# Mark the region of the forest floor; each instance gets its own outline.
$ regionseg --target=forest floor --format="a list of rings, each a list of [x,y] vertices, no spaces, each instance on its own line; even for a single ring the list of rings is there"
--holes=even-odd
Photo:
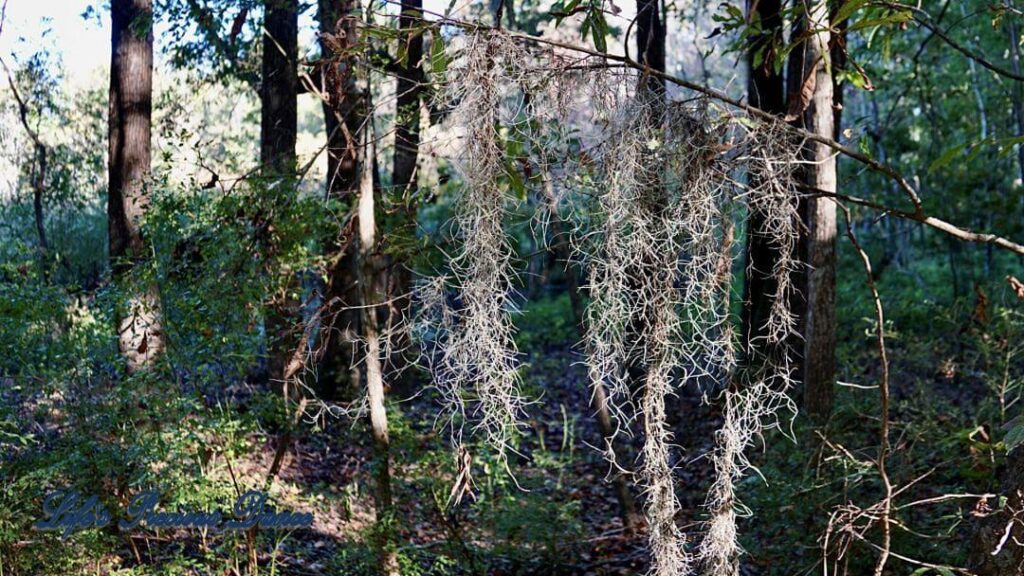
[[[624,531],[611,481],[606,480],[611,467],[598,447],[603,443],[591,409],[589,382],[579,353],[567,346],[547,346],[528,355],[524,378],[535,402],[528,407],[529,420],[509,465],[511,475],[486,456],[474,461],[473,493],[456,506],[448,502],[455,479],[454,454],[443,431],[436,431],[433,420],[439,409],[429,390],[391,405],[396,542],[411,573],[536,574],[622,575],[644,573],[648,564],[645,529],[632,533]],[[293,534],[276,566],[280,574],[362,573],[372,562],[370,547],[374,518],[372,492],[372,450],[363,424],[327,418],[323,430],[302,436],[292,447],[272,491],[282,505],[314,512],[314,530]],[[706,457],[720,417],[697,393],[688,392],[670,399],[669,414],[682,462],[677,462],[678,493],[685,518],[680,519],[685,532],[696,534],[701,519],[686,511],[700,511],[713,473]],[[235,467],[255,477],[271,463],[275,446],[270,440],[251,459]],[[619,437],[620,465],[630,467],[640,449],[639,438]]]
[[[623,529],[590,401],[590,387],[565,297],[533,303],[517,318],[524,395],[529,399],[522,434],[506,467],[467,429],[466,443],[473,460],[471,493],[455,504],[450,501],[459,466],[447,431],[437,427],[438,403],[425,372],[390,392],[388,405],[395,515],[383,525],[399,553],[402,576],[483,575],[628,575],[645,573],[649,563],[645,529],[631,534]],[[15,484],[0,487],[0,537],[6,528],[4,509],[19,513],[17,528],[38,519],[38,493],[55,473],[62,482],[83,478],[82,489],[123,495],[128,477],[135,486],[160,486],[167,510],[179,505],[221,509],[243,491],[263,488],[283,421],[280,396],[264,385],[231,384],[213,378],[203,387],[127,380],[99,395],[94,387],[69,387],[62,401],[7,385],[0,396],[0,405],[19,409],[15,421],[32,422],[38,436],[11,453]],[[1013,315],[991,306],[986,321],[978,305],[964,305],[947,313],[917,297],[894,306],[887,332],[892,387],[890,476],[899,493],[901,531],[894,533],[893,550],[906,557],[963,567],[978,499],[966,496],[997,491],[999,468],[1005,460],[1004,426],[1011,415],[1000,409],[1000,393],[1011,407],[1020,397],[1010,343],[1024,341]],[[381,532],[373,508],[374,458],[366,419],[323,417],[304,423],[269,491],[277,508],[314,513],[313,529],[288,532],[261,531],[254,549],[245,534],[229,533],[209,537],[195,532],[139,531],[127,535],[88,530],[65,543],[46,537],[17,538],[15,551],[27,566],[60,566],[20,574],[199,575],[366,576],[376,573],[375,540]],[[843,308],[836,409],[826,427],[816,428],[801,416],[784,435],[774,430],[748,452],[755,469],[736,484],[740,500],[751,511],[739,520],[743,576],[789,576],[821,570],[823,537],[835,509],[876,504],[882,491],[874,465],[879,439],[879,364],[870,307],[847,297],[858,305]],[[694,548],[703,531],[704,503],[714,473],[708,455],[722,415],[698,390],[685,389],[666,400],[675,442],[676,489],[681,511],[677,521]],[[869,573],[877,553],[862,542],[840,542],[828,554],[845,557],[851,574]],[[641,438],[618,436],[619,464],[634,468]],[[912,574],[921,565],[892,559],[890,574]],[[963,496],[919,507],[909,504],[958,493]],[[258,571],[245,568],[253,549]],[[168,422],[170,413],[182,414],[180,422]]]
[[[599,449],[601,436],[589,405],[590,389],[581,355],[569,345],[546,342],[524,355],[525,394],[535,399],[508,472],[475,443],[473,493],[455,507],[448,502],[456,477],[455,456],[445,432],[435,428],[438,405],[422,374],[411,398],[389,403],[393,449],[392,478],[397,513],[393,528],[406,574],[540,574],[623,575],[644,573],[649,565],[645,528],[633,534],[624,531],[608,473],[610,468]],[[373,574],[374,515],[372,492],[373,458],[365,423],[328,418],[294,444],[272,492],[282,505],[315,513],[314,530],[294,533],[281,546],[275,569],[279,574]],[[783,570],[788,574],[818,562],[817,540],[835,495],[827,464],[835,460],[803,422],[796,442],[772,432],[772,450],[754,450],[754,463],[765,467],[764,476],[752,472],[740,491],[756,495],[757,516],[740,524],[764,549],[743,558],[742,573],[747,576]],[[952,477],[944,472],[951,464],[943,453],[933,450],[934,429],[910,424],[926,410],[938,428],[949,427],[953,447],[960,446],[961,416],[986,390],[970,373],[953,379],[937,356],[924,357],[894,340],[893,415],[896,452],[923,454],[915,469],[935,464],[940,473],[915,486],[914,494],[925,497],[942,492],[943,483],[960,476],[958,469],[975,467],[984,454],[957,454]],[[668,399],[668,413],[677,447],[676,486],[682,512],[678,521],[693,546],[700,539],[706,493],[714,474],[708,454],[722,418],[714,402],[707,402],[699,391],[687,389]],[[844,386],[838,401],[843,407],[830,429],[820,431],[838,445],[847,444],[861,463],[870,461],[877,422],[874,393]],[[862,385],[877,380],[878,366],[870,346],[853,345],[859,350],[844,369],[844,378]],[[268,468],[275,448],[271,436],[243,467],[255,477]],[[619,436],[620,463],[630,468],[640,450],[640,437]],[[863,490],[870,499],[876,491],[870,470],[862,470]],[[851,500],[859,489],[856,482],[849,485]],[[772,549],[775,541],[788,543],[784,550]]]

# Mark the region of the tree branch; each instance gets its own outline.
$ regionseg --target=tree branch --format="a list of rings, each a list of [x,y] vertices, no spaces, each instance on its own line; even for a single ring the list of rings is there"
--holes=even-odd
[[[1024,82],[1024,76],[1005,69],[989,61],[979,54],[953,40],[948,34],[937,25],[932,23],[932,19],[929,13],[917,7],[913,6],[890,2],[876,2],[875,5],[895,10],[909,11],[913,16],[914,21],[930,31],[951,47],[965,56],[997,74],[1019,82]]]
[[[887,177],[899,187],[914,207],[911,211],[897,209],[869,201],[832,193],[835,198],[848,201],[898,217],[922,223],[964,241],[990,244],[1024,256],[1024,245],[993,234],[973,232],[926,214],[917,192],[907,179],[893,167],[825,136],[783,123],[778,116],[763,111],[725,93],[648,67],[626,56],[604,53],[589,48],[512,31],[499,31],[507,36],[524,41],[559,48],[618,63],[695,92],[744,112],[757,119],[778,124],[791,133],[800,137],[826,146],[836,152],[859,162],[871,170]],[[442,14],[425,10],[423,12],[439,18],[434,24],[449,25],[469,30],[495,30],[487,26],[451,18]],[[384,0],[394,4],[396,0]],[[828,195],[825,191],[814,191]]]

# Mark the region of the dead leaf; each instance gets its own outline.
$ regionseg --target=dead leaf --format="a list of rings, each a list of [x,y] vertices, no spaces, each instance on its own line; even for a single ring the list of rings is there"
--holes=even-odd
[[[817,62],[807,70],[806,75],[802,82],[799,93],[793,92],[789,93],[788,109],[785,117],[785,121],[792,122],[800,118],[809,106],[814,94],[816,86],[816,80]]]
[[[472,456],[468,449],[463,445],[458,445],[457,463],[458,469],[455,481],[448,499],[448,506],[458,506],[464,495],[468,494],[472,497],[472,479],[471,475],[472,461]]]
[[[975,285],[976,303],[974,313],[974,318],[981,324],[987,323],[988,319],[987,309],[988,303],[988,298],[981,286],[977,284]]]

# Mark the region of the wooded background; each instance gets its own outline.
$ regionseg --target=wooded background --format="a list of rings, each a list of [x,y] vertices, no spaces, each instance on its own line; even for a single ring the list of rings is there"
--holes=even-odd
[[[1024,429],[1019,404],[1024,368],[1024,78],[1020,58],[1024,13],[1010,0],[938,0],[913,4],[875,0],[635,1],[581,0],[424,3],[420,0],[116,0],[88,5],[80,25],[110,32],[110,65],[72,83],[61,56],[77,47],[50,44],[45,20],[36,30],[11,29],[3,2],[0,37],[18,36],[18,49],[0,56],[5,79],[0,108],[0,574],[700,574],[1007,575],[1024,573]],[[158,490],[163,510],[226,510],[247,489],[267,490],[277,507],[314,513],[310,531],[85,530],[68,539],[33,530],[46,495],[59,488],[94,494],[115,511],[144,490]]]

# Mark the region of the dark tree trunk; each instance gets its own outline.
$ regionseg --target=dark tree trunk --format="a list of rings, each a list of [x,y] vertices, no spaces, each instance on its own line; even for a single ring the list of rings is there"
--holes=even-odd
[[[1014,81],[1011,94],[1012,100],[1012,106],[1015,128],[1015,136],[1019,137],[1024,136],[1024,83]],[[1009,37],[1010,51],[1012,70],[1017,75],[1021,74],[1021,58],[1019,42],[1020,32],[1016,16],[1006,18]],[[1018,143],[1017,148],[1018,165],[1020,177],[1024,183],[1024,145]],[[1019,208],[1024,216],[1024,196],[1022,196]]]
[[[661,138],[666,108],[666,85],[664,80],[650,72],[664,72],[665,62],[665,29],[662,23],[657,0],[637,0],[636,41],[636,59],[648,69],[641,74],[637,88],[637,100],[641,106],[634,130]],[[666,191],[661,178],[661,167],[652,160],[645,160],[638,169],[637,188],[641,192],[637,208],[649,215],[652,221],[658,222],[666,207]],[[650,339],[650,319],[657,317],[653,309],[646,309],[633,315],[626,328],[629,340],[646,344]],[[643,261],[630,264],[627,273],[634,289],[639,288],[647,280],[659,276],[661,265],[656,261]],[[635,353],[625,366],[632,388],[640,387],[646,376],[646,359]],[[649,158],[655,157],[651,152],[647,151]]]
[[[298,0],[264,0],[264,32],[262,38],[262,70],[260,87],[261,111],[260,151],[261,173],[268,184],[285,183],[285,188],[275,187],[269,195],[287,194],[296,169],[297,107]],[[275,382],[282,382],[287,363],[298,341],[296,330],[298,303],[287,299],[271,303],[266,322],[269,341],[268,350],[269,377]]]
[[[969,568],[979,576],[1016,576],[1024,573],[1024,544],[1024,525],[1020,517],[1024,504],[1024,451],[1019,447],[1007,455],[1004,469],[1000,470],[1001,486],[1000,495],[993,501],[989,501],[990,506],[1005,497],[1004,505],[975,521],[969,553]]]
[[[846,46],[848,34],[849,18],[839,23],[835,24],[835,33],[831,38],[830,52],[831,64],[833,68],[832,76],[834,109],[834,140],[840,141],[842,136],[842,117],[844,109],[844,91],[840,82],[841,74],[847,69],[848,59]],[[833,3],[830,18],[845,4],[847,0],[839,0]]]
[[[425,76],[420,65],[423,57],[422,12],[422,0],[402,0],[399,27],[401,32],[400,41],[404,43],[405,64],[397,76],[397,88],[395,150],[392,179],[395,194],[401,198],[398,228],[391,233],[404,237],[414,237],[418,202],[417,167],[420,142],[421,103],[423,96]],[[411,305],[412,275],[402,258],[393,258],[388,267],[390,271],[389,289],[392,295],[391,323],[397,325],[407,322]],[[395,343],[394,350],[399,351],[389,359],[388,373],[396,375],[403,373],[409,362],[404,352],[410,343],[400,336],[402,340]]]
[[[322,64],[320,68],[328,157],[327,194],[350,208],[355,205],[359,182],[359,135],[365,115],[363,96],[359,88],[355,72],[356,58],[353,53],[357,37],[358,4],[351,0],[319,0],[318,16],[321,39]],[[359,264],[352,240],[357,222],[353,220],[351,228],[342,231],[338,243],[325,248],[336,256],[330,274],[330,280],[326,300],[335,303],[338,313],[327,319],[324,344],[325,353],[320,366],[320,391],[326,398],[333,398],[341,391],[354,394],[359,386],[358,345],[361,330],[359,308],[361,296],[357,280]]]
[[[397,76],[396,126],[396,139],[392,182],[396,192],[406,199],[414,197],[417,189],[415,180],[420,140],[420,105],[423,92],[424,76],[420,67],[423,54],[423,37],[420,28],[422,21],[422,0],[402,0],[399,21],[400,41],[404,43],[405,65]],[[415,208],[410,203],[404,203],[408,208]]]
[[[147,183],[150,173],[151,151],[152,79],[153,66],[152,0],[111,0],[112,29],[112,48],[109,99],[108,132],[109,143],[108,174],[108,193],[109,253],[115,277],[126,280],[129,292],[127,309],[118,314],[119,345],[130,372],[142,368],[159,355],[163,347],[159,310],[159,298],[156,286],[130,287],[129,274],[134,266],[145,259],[145,243],[140,230],[140,221],[148,206],[149,198]]]
[[[765,335],[765,330],[777,285],[771,272],[779,256],[764,228],[765,216],[753,211],[748,220],[745,256],[746,260],[742,315],[743,347],[749,358],[769,351],[754,349],[764,339],[758,338]],[[781,116],[785,113],[784,82],[782,74],[775,72],[774,62],[777,55],[775,48],[782,46],[783,24],[781,13],[781,0],[748,0],[748,16],[752,18],[750,11],[753,6],[761,22],[762,34],[753,39],[747,53],[748,70],[748,100],[751,106]],[[754,66],[756,52],[761,52],[761,63]]]
[[[665,48],[666,30],[661,18],[658,0],[637,0],[636,32],[637,36],[637,62],[657,72],[665,72]],[[650,91],[653,97],[665,98],[665,82],[662,78],[650,77],[645,79],[642,87]]]
[[[637,0],[636,41],[636,60],[647,67],[647,71],[642,73],[637,88],[637,100],[641,107],[634,130],[662,138],[666,106],[666,85],[664,80],[651,72],[665,72],[665,26],[661,23],[658,0]],[[661,178],[662,167],[656,164],[653,153],[647,150],[648,159],[644,160],[638,170],[637,179],[637,188],[640,192],[637,209],[648,215],[652,222],[658,222],[667,205],[666,191]],[[650,320],[657,316],[650,303],[644,303],[646,308],[633,316],[626,328],[629,334],[628,339],[646,345],[650,340]],[[642,261],[631,264],[627,273],[634,288],[639,288],[643,283],[661,275],[661,264],[657,261]],[[646,357],[628,358],[627,372],[632,386],[639,386],[646,377]]]
[[[799,319],[801,341],[798,345],[798,376],[803,385],[803,409],[814,421],[822,422],[831,414],[834,393],[836,328],[835,313],[836,235],[837,231],[836,204],[831,198],[807,197],[800,200],[799,210],[805,230],[798,247],[800,261],[805,265],[796,275],[794,311]],[[799,15],[795,28],[800,44],[791,54],[789,68],[788,118],[810,132],[830,138],[834,135],[833,79],[828,64],[830,36],[828,2],[824,0],[801,0],[804,12]],[[836,192],[836,161],[831,149],[820,143],[808,143],[805,149],[806,164],[802,167],[802,181],[809,189]]]
[[[262,79],[260,87],[261,115],[260,156],[264,174],[268,176],[285,177],[291,176],[295,170],[297,129],[297,69],[298,47],[298,0],[265,0],[264,32],[262,40]]]
[[[49,246],[46,234],[45,225],[44,199],[48,160],[47,148],[42,143],[36,143],[36,150],[37,165],[33,185],[33,210],[39,245],[39,257],[41,272],[44,279],[49,279],[49,269],[48,256]]]

